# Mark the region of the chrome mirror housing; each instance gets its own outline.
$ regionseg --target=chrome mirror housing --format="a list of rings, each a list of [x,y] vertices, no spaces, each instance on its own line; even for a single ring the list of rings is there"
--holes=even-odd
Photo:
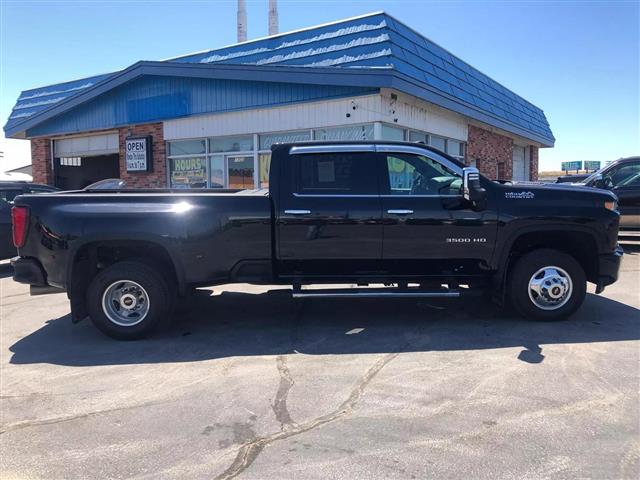
[[[479,170],[474,167],[465,167],[463,170],[463,198],[472,205],[473,210],[482,210],[486,208],[486,190],[481,186]]]

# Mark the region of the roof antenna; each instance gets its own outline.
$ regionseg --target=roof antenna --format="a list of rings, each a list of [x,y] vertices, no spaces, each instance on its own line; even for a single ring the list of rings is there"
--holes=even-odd
[[[238,43],[247,42],[247,21],[246,0],[238,0],[237,7],[237,39]]]
[[[268,13],[269,15],[268,26],[269,36],[278,34],[279,33],[277,0],[269,0],[269,9]]]

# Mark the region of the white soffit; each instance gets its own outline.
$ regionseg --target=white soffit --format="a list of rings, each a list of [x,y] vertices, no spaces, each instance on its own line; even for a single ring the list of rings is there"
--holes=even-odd
[[[54,139],[54,153],[55,157],[83,157],[115,154],[119,153],[119,141],[117,133],[108,133],[110,134],[91,135],[75,137],[67,137],[58,139]]]

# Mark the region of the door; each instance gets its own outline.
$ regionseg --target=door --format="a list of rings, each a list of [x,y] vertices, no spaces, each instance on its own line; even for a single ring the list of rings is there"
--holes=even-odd
[[[528,166],[526,160],[526,148],[515,145],[513,147],[513,161],[512,165],[513,173],[512,179],[515,181],[529,181]]]
[[[383,233],[383,267],[392,275],[430,276],[445,273],[453,275],[470,275],[479,273],[482,265],[490,261],[495,241],[497,224],[497,213],[489,208],[481,212],[472,211],[461,195],[462,180],[460,168],[452,164],[441,163],[439,156],[428,157],[429,153],[421,154],[388,152],[384,161],[386,167],[381,187],[384,228]]]
[[[347,152],[325,151],[317,147],[296,147],[297,152],[316,152],[289,155],[290,165],[282,170],[278,217],[278,231],[279,263],[282,275],[301,277],[364,277],[379,274],[382,246],[381,208],[376,170],[376,154],[372,151]]]
[[[232,189],[253,189],[255,184],[254,181],[254,156],[241,155],[243,156],[226,156],[227,182],[227,188]]]
[[[117,154],[109,155],[93,156],[89,157],[55,158],[54,162],[55,180],[56,187],[66,190],[72,190],[81,189],[91,184],[101,180],[120,177],[119,157]]]
[[[620,216],[620,227],[640,229],[640,161],[625,164],[605,175],[603,179],[605,186],[609,186],[612,192],[617,195],[619,203]]]

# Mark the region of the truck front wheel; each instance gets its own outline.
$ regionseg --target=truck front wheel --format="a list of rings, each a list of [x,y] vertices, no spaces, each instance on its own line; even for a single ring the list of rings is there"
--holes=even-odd
[[[571,256],[565,253],[550,249],[540,249],[528,253],[517,260],[509,276],[508,293],[511,304],[522,316],[538,320],[551,321],[565,319],[576,311],[582,304],[586,293],[586,275],[580,264]]]
[[[97,328],[108,336],[120,340],[132,340],[145,337],[158,327],[168,316],[171,305],[171,292],[161,273],[153,267],[138,261],[124,261],[113,264],[97,274],[91,282],[87,291],[87,305],[90,317]]]

